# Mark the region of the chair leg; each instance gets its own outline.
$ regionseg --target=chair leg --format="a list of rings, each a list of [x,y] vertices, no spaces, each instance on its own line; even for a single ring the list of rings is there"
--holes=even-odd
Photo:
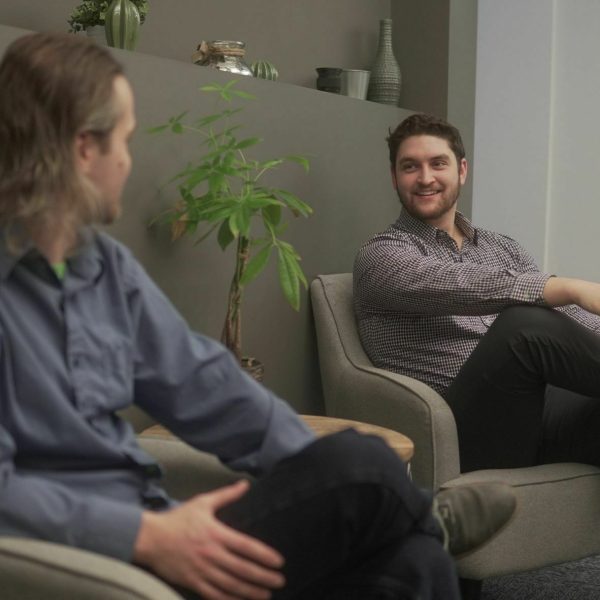
[[[482,589],[482,581],[480,580],[465,579],[461,578],[459,581],[462,600],[480,600]]]

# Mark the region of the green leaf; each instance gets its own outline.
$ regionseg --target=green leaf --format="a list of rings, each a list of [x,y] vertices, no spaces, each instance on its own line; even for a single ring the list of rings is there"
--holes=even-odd
[[[172,122],[179,122],[187,115],[189,111],[187,110],[184,111],[175,117],[170,120]]]
[[[267,264],[273,245],[269,244],[261,249],[249,262],[243,276],[240,281],[240,285],[246,285],[256,278],[260,274]]]
[[[231,93],[235,96],[245,99],[249,100],[253,100],[257,97],[249,93],[239,90],[235,90]]]
[[[312,208],[307,204],[301,201],[298,197],[291,193],[284,190],[276,189],[274,191],[277,196],[294,212],[306,217],[313,212]]]
[[[235,239],[230,229],[229,225],[228,220],[222,222],[217,235],[217,240],[222,250],[225,250],[230,243]]]
[[[194,122],[195,126],[199,128],[202,128],[208,125],[221,119],[227,117],[222,112],[217,114],[209,115],[205,117],[201,118]]]
[[[210,84],[206,85],[200,87],[200,90],[206,92],[220,92],[222,88],[219,84],[215,83]]]
[[[236,213],[232,213],[228,220],[229,227],[232,235],[236,238],[239,236],[239,228],[237,222],[237,217]]]
[[[300,300],[300,295],[299,280],[293,267],[290,263],[288,255],[282,249],[278,247],[278,271],[281,288],[282,288],[284,295],[289,303],[295,310],[299,310]]]
[[[167,125],[163,125],[157,126],[147,129],[147,133],[152,134],[154,134],[159,133],[168,129],[169,129],[170,125],[166,124]]]
[[[305,157],[297,155],[291,155],[285,157],[285,160],[295,162],[299,164],[303,167],[306,172],[309,172],[310,165],[309,161]]]
[[[209,175],[208,180],[209,188],[213,191],[220,192],[224,187],[225,181],[225,177],[220,173],[214,171]]]
[[[198,217],[199,220],[210,222],[226,220],[229,222],[235,215],[236,209],[232,207],[228,206],[213,208],[206,211],[201,211]]]
[[[247,237],[249,232],[250,226],[250,215],[248,210],[246,206],[240,205],[237,211],[234,216],[238,231],[242,236]]]
[[[284,161],[283,159],[275,159],[267,161],[258,164],[257,167],[264,171],[272,169],[277,166],[281,165]]]
[[[178,134],[182,134],[183,132],[183,126],[178,122],[174,122],[171,127],[171,131],[174,133]]]
[[[262,209],[263,218],[270,224],[275,227],[280,223],[281,219],[282,210],[280,205],[276,204],[272,204]]]
[[[185,181],[185,185],[188,189],[192,189],[196,187],[200,183],[208,179],[209,175],[211,173],[209,169],[203,167],[191,172],[189,176]]]
[[[239,150],[242,149],[253,146],[262,142],[263,140],[260,138],[255,137],[251,138],[247,138],[235,144],[235,149]]]

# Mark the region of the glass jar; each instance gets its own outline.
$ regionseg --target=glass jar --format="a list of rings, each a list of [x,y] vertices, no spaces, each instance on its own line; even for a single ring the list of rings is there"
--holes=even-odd
[[[245,43],[240,41],[216,40],[208,42],[202,41],[192,56],[192,61],[196,64],[203,66],[209,66],[217,69],[235,74],[247,76],[253,76],[251,69],[244,61],[245,49]]]

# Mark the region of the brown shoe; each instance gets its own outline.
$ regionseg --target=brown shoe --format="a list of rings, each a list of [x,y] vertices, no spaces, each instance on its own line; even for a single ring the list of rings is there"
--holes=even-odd
[[[444,533],[444,547],[455,557],[461,556],[473,551],[480,546],[488,541],[511,519],[516,507],[516,497],[510,485],[499,483],[481,483],[454,487],[440,491],[434,499],[432,510],[434,516],[438,521]]]

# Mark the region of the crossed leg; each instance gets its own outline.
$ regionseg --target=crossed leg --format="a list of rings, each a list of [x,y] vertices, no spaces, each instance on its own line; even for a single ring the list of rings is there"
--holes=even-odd
[[[528,306],[506,308],[497,318],[464,365],[446,394],[446,399],[454,413],[458,430],[462,472],[483,468],[504,468],[528,466],[544,462],[577,461],[600,465],[600,403],[593,396],[600,397],[600,336],[558,311],[547,308]]]

